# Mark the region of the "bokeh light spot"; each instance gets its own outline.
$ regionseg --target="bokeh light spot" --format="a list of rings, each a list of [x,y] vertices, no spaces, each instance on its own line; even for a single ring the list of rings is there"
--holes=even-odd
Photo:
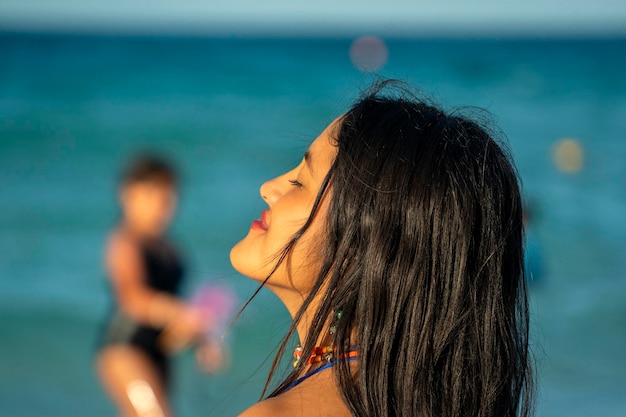
[[[364,72],[374,72],[383,68],[387,63],[389,54],[387,46],[384,41],[377,37],[371,36],[366,36],[355,39],[351,45],[349,53],[351,61],[356,68]]]
[[[553,149],[553,160],[555,165],[560,171],[571,174],[580,172],[584,165],[584,151],[578,140],[569,138],[560,140],[556,143]]]

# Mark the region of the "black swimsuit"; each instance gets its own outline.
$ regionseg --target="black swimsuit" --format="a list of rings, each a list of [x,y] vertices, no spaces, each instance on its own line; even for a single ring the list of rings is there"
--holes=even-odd
[[[101,336],[100,346],[115,345],[129,345],[140,349],[150,358],[162,377],[163,382],[167,385],[169,370],[167,354],[161,350],[157,342],[162,329],[139,323],[130,317],[115,305],[105,323]],[[183,266],[174,248],[164,240],[155,240],[143,241],[139,244],[146,273],[147,286],[152,289],[174,295],[178,294],[183,275]]]

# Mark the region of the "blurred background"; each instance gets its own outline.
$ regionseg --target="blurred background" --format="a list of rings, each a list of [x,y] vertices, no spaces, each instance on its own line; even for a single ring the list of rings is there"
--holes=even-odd
[[[538,361],[538,417],[626,416],[626,131],[626,3],[621,1],[543,0],[520,2],[447,0],[443,2],[322,0],[305,4],[284,1],[112,0],[105,2],[2,0],[0,4],[0,339],[0,415],[13,417],[110,416],[116,412],[98,385],[93,369],[94,341],[111,296],[101,264],[104,238],[118,218],[115,196],[117,174],[127,158],[141,149],[164,152],[180,167],[183,177],[181,207],[172,233],[190,261],[186,296],[207,281],[231,285],[242,303],[257,287],[231,269],[227,254],[264,207],[258,193],[259,184],[297,163],[310,141],[378,75],[409,80],[448,109],[474,105],[488,110],[506,135],[523,180],[528,209],[533,348]],[[174,406],[179,416],[234,416],[257,400],[267,372],[267,359],[286,329],[290,317],[272,294],[263,291],[227,336],[233,351],[232,367],[223,375],[209,376],[196,369],[191,353],[177,357],[175,364]]]

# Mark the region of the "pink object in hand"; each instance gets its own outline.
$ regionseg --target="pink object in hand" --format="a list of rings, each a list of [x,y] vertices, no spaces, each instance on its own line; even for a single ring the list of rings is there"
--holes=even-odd
[[[237,300],[233,292],[226,286],[215,284],[205,284],[197,290],[191,300],[192,305],[200,310],[207,324],[207,332],[213,334],[224,331],[228,322],[232,317]]]

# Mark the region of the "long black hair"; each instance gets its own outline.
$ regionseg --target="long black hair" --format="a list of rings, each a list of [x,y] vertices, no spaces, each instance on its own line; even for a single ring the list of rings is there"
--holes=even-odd
[[[297,314],[276,355],[268,383],[306,309],[315,297],[322,296],[303,347],[303,358],[309,357],[321,335],[328,334],[328,321],[340,310],[342,318],[335,320],[331,343],[337,347],[337,357],[344,357],[352,345],[357,345],[359,357],[355,365],[339,360],[334,368],[344,400],[354,416],[450,417],[455,416],[507,417],[532,415],[532,370],[528,340],[528,305],[523,258],[522,200],[517,173],[506,149],[495,141],[493,133],[478,123],[454,113],[448,113],[406,92],[403,86],[390,91],[388,82],[376,86],[348,109],[334,135],[338,154],[321,188],[309,220],[291,240],[277,259],[281,263],[310,223],[325,192],[330,199],[323,240],[316,255],[322,260],[316,283]],[[307,361],[301,361],[269,396],[279,395],[305,371]]]

